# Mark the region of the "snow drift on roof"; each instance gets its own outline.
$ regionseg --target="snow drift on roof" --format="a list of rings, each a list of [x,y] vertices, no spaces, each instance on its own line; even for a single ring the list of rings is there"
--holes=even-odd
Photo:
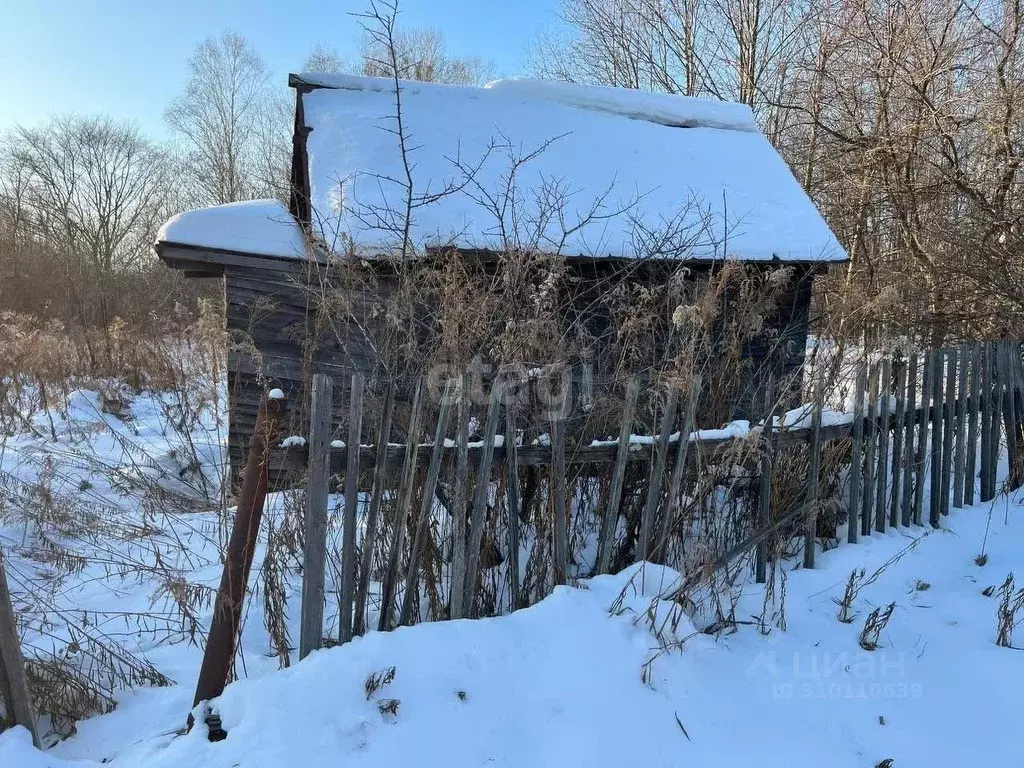
[[[444,246],[497,250],[512,244],[578,256],[717,258],[738,257],[748,260],[836,261],[847,256],[780,156],[755,127],[746,106],[669,95],[518,80],[499,81],[484,88],[401,82],[402,114],[413,192],[410,196],[397,131],[394,84],[386,79],[301,74],[298,79],[319,87],[303,96],[314,220],[325,228],[328,242],[339,232],[367,252],[391,251],[401,242],[407,204],[411,204],[411,239],[416,248]]]
[[[485,88],[513,96],[535,99],[676,127],[704,127],[753,132],[759,132],[752,112],[747,105],[737,103],[603,86],[586,86],[521,78],[492,80]]]
[[[287,258],[301,258],[306,256],[306,245],[300,228],[286,207],[279,200],[255,200],[220,205],[181,213],[168,220],[157,233],[157,242],[196,246],[214,250],[225,250]]]

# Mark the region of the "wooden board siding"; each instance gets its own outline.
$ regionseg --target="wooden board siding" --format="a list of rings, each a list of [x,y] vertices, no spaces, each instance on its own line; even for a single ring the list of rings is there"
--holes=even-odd
[[[367,376],[367,392],[381,390],[373,345],[356,326],[314,329],[315,310],[325,292],[320,286],[328,283],[325,264],[167,246],[157,251],[170,266],[207,275],[223,274],[226,298],[226,325],[229,333],[228,376],[230,412],[229,447],[233,476],[237,477],[256,418],[260,397],[269,388],[280,387],[289,399],[282,435],[306,435],[307,394],[303,386],[316,371],[332,375],[336,383],[333,408],[333,436],[343,439],[347,424],[348,380],[355,369]],[[748,344],[742,353],[758,376],[769,360],[778,377],[800,373],[804,360],[813,277],[819,268],[813,265],[797,265],[793,281],[777,302],[777,311],[767,324],[777,333],[769,342]],[[617,260],[575,260],[567,263],[566,278],[573,287],[562,311],[566,322],[583,319],[591,335],[600,338],[611,322],[594,299],[609,290],[611,279],[653,285],[665,281],[675,266],[655,262],[639,263]],[[385,268],[361,271],[358,292],[349,291],[345,299],[363,318],[371,318],[374,306],[385,300],[397,283],[394,273]],[[753,375],[742,386],[731,418],[757,418],[754,395],[761,382]],[[395,416],[396,435],[401,433],[407,422],[411,390],[397,393]],[[590,374],[599,388],[611,357],[598,351]],[[693,265],[692,275],[706,278],[709,265]],[[377,413],[367,412],[363,424],[376,424]],[[314,348],[304,349],[304,343],[320,337]],[[565,426],[571,436],[576,425],[571,419]],[[372,412],[377,398],[369,397],[366,405]],[[488,269],[489,259],[480,258],[481,268]],[[582,425],[589,417],[585,414],[577,415]]]

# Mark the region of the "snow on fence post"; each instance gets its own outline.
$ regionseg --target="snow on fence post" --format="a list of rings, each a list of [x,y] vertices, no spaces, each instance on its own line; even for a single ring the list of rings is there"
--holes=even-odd
[[[858,365],[856,380],[856,391],[854,397],[854,418],[852,426],[852,443],[851,450],[849,510],[848,517],[848,541],[856,544],[858,537],[858,516],[861,510],[861,496],[864,478],[863,457],[865,422],[865,389],[867,385],[867,362],[862,360]]]
[[[775,378],[770,372],[765,383],[765,413],[761,438],[760,476],[759,481],[759,498],[757,512],[757,530],[764,528],[770,523],[770,508],[775,444],[775,421],[779,408],[775,392]],[[755,549],[755,574],[757,583],[766,583],[767,543],[763,540],[758,542]],[[696,399],[695,393],[691,398],[691,403],[688,408],[688,412],[692,412],[692,401]]]
[[[886,514],[887,488],[889,463],[890,433],[891,426],[890,422],[892,383],[891,359],[887,355],[882,364],[880,391],[881,395],[880,402],[878,446],[878,458],[876,476],[875,526],[877,532],[884,532],[886,527]]]
[[[474,499],[469,531],[466,577],[464,587],[464,617],[473,616],[476,599],[476,588],[487,507],[487,503],[494,449],[494,442],[503,399],[504,380],[498,375],[493,382],[489,407],[475,480]]]
[[[942,467],[944,392],[945,350],[934,350],[933,355],[933,399],[931,411],[932,439],[931,448],[931,461],[929,519],[930,525],[934,528],[940,527],[941,509]]]
[[[410,623],[414,601],[418,595],[419,566],[428,533],[427,532],[433,506],[434,496],[445,450],[445,437],[450,420],[452,402],[454,398],[454,388],[450,380],[443,391],[426,480],[423,487],[419,516],[415,525],[415,534],[408,562],[403,600],[399,618],[399,625],[406,625]]]
[[[661,422],[645,504],[642,515],[637,547],[637,561],[644,561],[648,559],[655,514],[660,498],[662,481],[668,453],[668,445],[675,421],[679,392],[677,387],[671,386],[668,391],[665,407]]]
[[[923,511],[924,483],[927,473],[930,418],[930,410],[933,394],[932,381],[934,373],[934,351],[930,350],[925,353],[922,363],[922,374],[921,403],[918,413],[919,432],[915,468],[915,479],[913,517],[912,524],[923,525]]]
[[[964,504],[964,487],[966,436],[966,416],[969,405],[967,390],[969,362],[968,347],[959,347],[958,354],[959,365],[957,391],[955,401],[955,419],[956,427],[953,460],[953,508],[962,508]]]
[[[393,377],[389,384],[377,433],[374,472],[368,510],[366,515],[362,549],[362,560],[357,582],[354,608],[353,631],[354,635],[363,635],[366,630],[365,614],[374,552],[379,527],[380,511],[387,479],[387,452],[393,418],[396,382]]]
[[[892,478],[890,500],[889,523],[891,527],[897,527],[900,522],[900,509],[901,475],[903,456],[904,423],[906,418],[906,400],[907,366],[906,361],[900,360],[894,363],[895,373],[895,387],[896,405],[892,429],[892,448],[891,471]]]
[[[386,570],[381,590],[380,614],[377,628],[381,631],[386,631],[390,628],[392,605],[394,601],[400,561],[406,535],[408,518],[414,491],[420,433],[420,423],[423,406],[424,388],[424,381],[421,377],[417,382],[406,440],[406,447],[398,494],[398,504],[396,508]]]
[[[871,364],[868,379],[869,384],[868,417],[865,421],[864,430],[865,443],[861,513],[861,535],[866,536],[871,535],[872,525],[872,513],[874,498],[874,479],[875,447],[878,429],[877,424],[877,418],[879,375],[879,364]]]
[[[231,534],[226,551],[221,581],[215,602],[212,621],[192,707],[220,696],[226,685],[239,634],[243,605],[269,482],[269,457],[271,444],[276,443],[285,407],[284,393],[273,389],[261,402],[249,446],[249,451]],[[192,727],[194,721],[190,712],[187,727]]]
[[[904,447],[901,516],[901,525],[910,526],[913,516],[913,486],[915,459],[915,435],[917,428],[917,389],[918,357],[917,352],[910,354],[907,375],[907,400],[905,418],[901,428],[904,433]]]
[[[333,401],[334,383],[330,376],[319,373],[314,375],[312,385],[307,477],[305,500],[305,539],[302,586],[299,659],[305,658],[311,651],[321,647],[323,626],[326,543],[330,465],[331,411]]]
[[[994,391],[992,369],[992,346],[990,342],[984,342],[982,350],[982,359],[979,371],[981,378],[981,392],[980,399],[981,415],[980,486],[980,502],[990,501],[994,496],[994,491],[991,482],[991,471],[993,463],[992,450],[992,431]]]
[[[628,380],[619,433],[615,459],[609,493],[602,517],[597,560],[597,574],[607,574],[611,564],[612,547],[617,526],[619,509],[621,502],[625,472],[630,448],[630,439],[639,390],[639,380],[634,376]]]
[[[514,401],[507,401],[505,408],[505,431],[504,442],[507,474],[506,487],[506,528],[508,540],[507,570],[509,582],[510,611],[516,611],[520,606],[519,571],[519,558],[520,536],[519,532],[520,508],[517,433],[515,415]]]
[[[654,556],[664,561],[668,553],[668,542],[673,528],[682,490],[690,443],[689,436],[692,432],[695,419],[695,409],[701,386],[701,378],[698,374],[693,380],[687,394],[683,411],[683,420],[679,435],[675,461],[669,483],[664,511],[653,551]],[[768,382],[769,399],[767,407],[771,408],[771,376]]]
[[[464,617],[466,570],[466,560],[468,552],[466,511],[467,511],[469,465],[468,460],[469,395],[469,373],[463,373],[460,381],[458,405],[456,415],[456,455],[452,507],[452,551],[450,573],[449,616],[452,620]]]
[[[808,511],[804,547],[804,567],[813,569],[815,565],[815,551],[816,529],[818,513],[819,480],[822,443],[821,442],[821,427],[824,392],[824,379],[822,371],[817,379],[812,412],[811,441],[809,445],[809,462],[807,496]]]
[[[950,503],[950,494],[952,477],[955,419],[958,348],[949,349],[944,393],[942,459],[941,482],[940,513],[944,515],[948,515]]]
[[[11,595],[6,577],[4,553],[0,547],[0,698],[4,702],[6,717],[16,725],[22,725],[30,732],[33,743],[37,748],[42,748],[38,733],[35,716],[27,680]]]
[[[964,484],[964,502],[967,507],[974,504],[977,473],[978,428],[981,405],[980,400],[981,344],[976,342],[970,348],[969,398],[966,452],[966,462]]]
[[[364,374],[358,371],[353,374],[351,381],[344,511],[342,529],[341,577],[339,615],[339,638],[342,645],[353,638],[353,608],[356,574],[356,535],[359,480],[359,460],[362,426],[362,410],[364,383]]]

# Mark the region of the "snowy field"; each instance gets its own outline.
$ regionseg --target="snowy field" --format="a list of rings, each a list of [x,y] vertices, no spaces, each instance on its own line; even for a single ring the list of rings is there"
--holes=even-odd
[[[942,530],[900,529],[819,554],[817,571],[801,570],[790,561],[774,581],[773,615],[762,624],[766,588],[747,582],[737,594],[736,625],[712,635],[699,631],[670,596],[679,574],[651,564],[559,589],[540,604],[502,618],[429,624],[369,635],[279,671],[264,624],[263,595],[249,601],[238,681],[215,703],[229,736],[224,742],[209,743],[203,726],[178,736],[191,704],[202,649],[182,623],[165,586],[170,582],[211,589],[219,582],[218,543],[223,535],[223,517],[213,512],[173,513],[130,503],[132,483],[156,483],[178,494],[201,486],[167,422],[167,405],[151,395],[135,399],[123,420],[104,411],[94,392],[78,392],[66,417],[35,415],[37,433],[6,438],[0,458],[6,487],[48,474],[58,521],[29,527],[0,516],[0,532],[20,609],[31,615],[25,644],[47,648],[103,625],[121,648],[177,684],[115,691],[116,711],[80,722],[75,735],[39,753],[21,728],[0,735],[0,767],[59,768],[111,765],[127,768],[344,765],[359,766],[878,766],[1008,766],[1020,763],[1019,707],[1024,678],[1024,653],[996,645],[999,588],[1009,573],[1024,573],[1024,514],[1016,497],[952,512]],[[71,539],[66,521],[88,512],[119,512],[116,532]],[[858,642],[868,614],[891,603],[896,606],[873,651]],[[865,570],[845,624],[836,617],[852,570]],[[60,545],[83,554],[82,566],[67,574],[49,559]],[[48,570],[61,572],[45,595],[27,596],[21,586]],[[211,439],[191,451],[200,461],[217,462],[219,432],[210,424]],[[290,635],[297,642],[298,584],[289,581]],[[166,616],[167,626],[138,625],[130,617],[146,613]],[[210,617],[207,603],[193,615],[200,629]],[[83,448],[87,443],[104,458],[101,467]],[[110,568],[114,553],[131,568]],[[86,498],[86,510],[60,500]],[[286,499],[271,499],[272,519]],[[1024,627],[1013,644],[1024,645]]]

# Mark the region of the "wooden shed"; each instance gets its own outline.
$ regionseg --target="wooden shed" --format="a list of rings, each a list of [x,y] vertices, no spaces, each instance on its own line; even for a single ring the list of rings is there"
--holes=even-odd
[[[686,97],[525,80],[499,80],[481,89],[334,75],[291,75],[296,102],[290,201],[249,201],[184,212],[164,224],[154,247],[163,262],[192,276],[223,277],[226,295],[231,411],[229,445],[235,469],[254,423],[259,396],[269,383],[297,392],[314,368],[342,375],[354,368],[373,369],[374,351],[355,335],[320,339],[310,349],[311,284],[322,283],[331,264],[343,261],[365,270],[375,286],[369,295],[351,298],[372,313],[373,298],[387,293],[398,257],[419,258],[452,250],[477,256],[484,266],[488,257],[515,249],[557,255],[581,295],[626,273],[634,281],[663,281],[666,267],[684,262],[698,275],[735,260],[771,268],[792,266],[791,286],[769,323],[785,344],[773,344],[781,371],[800,369],[806,342],[813,276],[848,257],[781,157],[759,131],[747,106]],[[768,352],[754,343],[748,353],[756,357]]]

